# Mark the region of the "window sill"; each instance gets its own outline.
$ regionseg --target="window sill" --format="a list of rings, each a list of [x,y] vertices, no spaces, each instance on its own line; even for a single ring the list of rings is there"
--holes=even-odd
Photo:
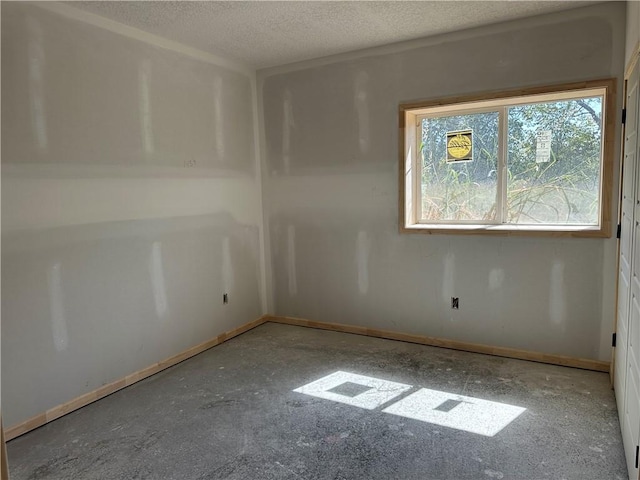
[[[475,224],[413,224],[399,227],[401,233],[443,234],[454,235],[480,235],[513,236],[566,237],[584,237],[607,238],[611,236],[609,228],[597,226],[571,226],[561,225],[557,226],[515,225]]]

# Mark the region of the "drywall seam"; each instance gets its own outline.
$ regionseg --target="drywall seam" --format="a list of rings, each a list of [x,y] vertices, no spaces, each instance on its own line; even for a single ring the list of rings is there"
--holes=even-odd
[[[263,236],[261,245],[264,267],[264,283],[266,303],[264,313],[268,313],[274,311],[274,294],[273,287],[271,246],[268,217],[269,213],[265,200],[264,186],[266,177],[270,174],[266,170],[266,141],[264,123],[264,110],[262,88],[262,81],[256,74],[254,77],[256,114],[257,128],[256,132],[257,144],[257,155],[260,166],[259,175],[260,184],[261,222]]]
[[[254,72],[251,76],[252,106],[254,145],[254,153],[256,173],[256,185],[259,211],[258,219],[259,233],[260,271],[260,292],[262,311],[263,314],[267,314],[271,305],[271,282],[268,281],[271,270],[270,257],[267,253],[268,233],[266,229],[264,201],[262,170],[262,147],[263,143],[261,137],[262,126],[260,113],[261,109],[259,99],[260,97],[257,86],[257,77]]]
[[[265,78],[272,75],[280,74],[342,62],[374,56],[399,53],[411,50],[475,37],[479,34],[498,33],[512,30],[514,23],[520,23],[523,27],[530,26],[545,25],[562,22],[566,19],[576,19],[576,12],[582,13],[584,17],[596,16],[607,6],[600,4],[556,12],[540,14],[535,16],[509,20],[489,25],[482,25],[458,31],[437,34],[417,39],[346,52],[319,58],[299,61],[287,64],[257,69],[258,78]]]
[[[4,430],[6,440],[8,441],[98,400],[162,371],[237,336],[265,323],[268,316],[264,315],[257,319],[232,330],[223,333],[173,356],[158,362],[73,399],[34,416],[25,421]]]
[[[239,223],[256,224],[262,215],[259,210],[259,198],[256,189],[257,179],[235,177],[167,178],[142,178],[105,178],[65,179],[13,178],[4,185],[4,198],[6,205],[20,205],[19,209],[8,209],[2,213],[2,228],[4,233],[13,231],[131,220],[154,219],[173,217],[217,214],[217,205],[228,204],[226,211]],[[78,198],[91,198],[95,205],[100,205],[99,210],[88,211],[85,204],[78,202]],[[224,198],[236,198],[234,202],[225,202]],[[6,165],[2,173],[6,175]],[[39,198],[37,203],[32,201]]]
[[[267,315],[263,317],[266,322],[278,323],[360,335],[419,344],[468,352],[536,362],[603,372],[609,372],[610,363],[605,361],[587,359],[523,350],[505,347],[485,345],[434,337],[412,334],[408,334],[394,331],[375,329],[361,326],[314,321],[302,318]]]
[[[256,71],[251,67],[183,44],[133,27],[128,26],[110,19],[63,4],[56,2],[33,2],[37,7],[63,16],[67,18],[83,22],[121,35],[188,56],[192,58],[236,71],[250,76]]]

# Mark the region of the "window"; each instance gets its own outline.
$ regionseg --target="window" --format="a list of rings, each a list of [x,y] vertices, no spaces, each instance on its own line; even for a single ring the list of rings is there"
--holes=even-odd
[[[427,233],[478,233],[585,236],[610,236],[610,223],[615,97],[615,79],[485,95],[400,105],[400,138],[402,145],[400,164],[400,213],[401,231],[421,231]]]

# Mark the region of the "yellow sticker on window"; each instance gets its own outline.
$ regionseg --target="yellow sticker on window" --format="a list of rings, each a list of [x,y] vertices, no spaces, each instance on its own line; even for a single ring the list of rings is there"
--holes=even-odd
[[[447,132],[446,136],[447,140],[446,144],[447,146],[447,157],[446,161],[450,163],[454,162],[473,161],[473,151],[472,130]]]

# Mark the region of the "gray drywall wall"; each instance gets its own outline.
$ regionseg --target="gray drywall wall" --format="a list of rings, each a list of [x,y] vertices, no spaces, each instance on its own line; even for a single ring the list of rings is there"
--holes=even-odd
[[[626,32],[625,55],[625,65],[629,64],[633,55],[637,54],[637,48],[640,43],[640,2],[636,1],[627,1],[626,18]]]
[[[400,102],[617,76],[620,96],[625,44],[625,3],[611,3],[441,36],[424,40],[257,72],[264,138],[263,201],[272,267],[272,310],[277,314],[330,322],[344,323],[583,358],[609,360],[613,325],[616,239],[567,239],[398,234],[398,106]],[[450,309],[450,297],[460,297],[460,310]],[[617,189],[613,194],[612,217],[616,215]]]
[[[10,427],[30,417],[253,320],[263,313],[260,251],[261,197],[254,139],[254,78],[250,72],[208,62],[29,4],[16,2],[2,4],[2,412],[5,425]],[[223,305],[223,293],[229,294],[229,304]]]

